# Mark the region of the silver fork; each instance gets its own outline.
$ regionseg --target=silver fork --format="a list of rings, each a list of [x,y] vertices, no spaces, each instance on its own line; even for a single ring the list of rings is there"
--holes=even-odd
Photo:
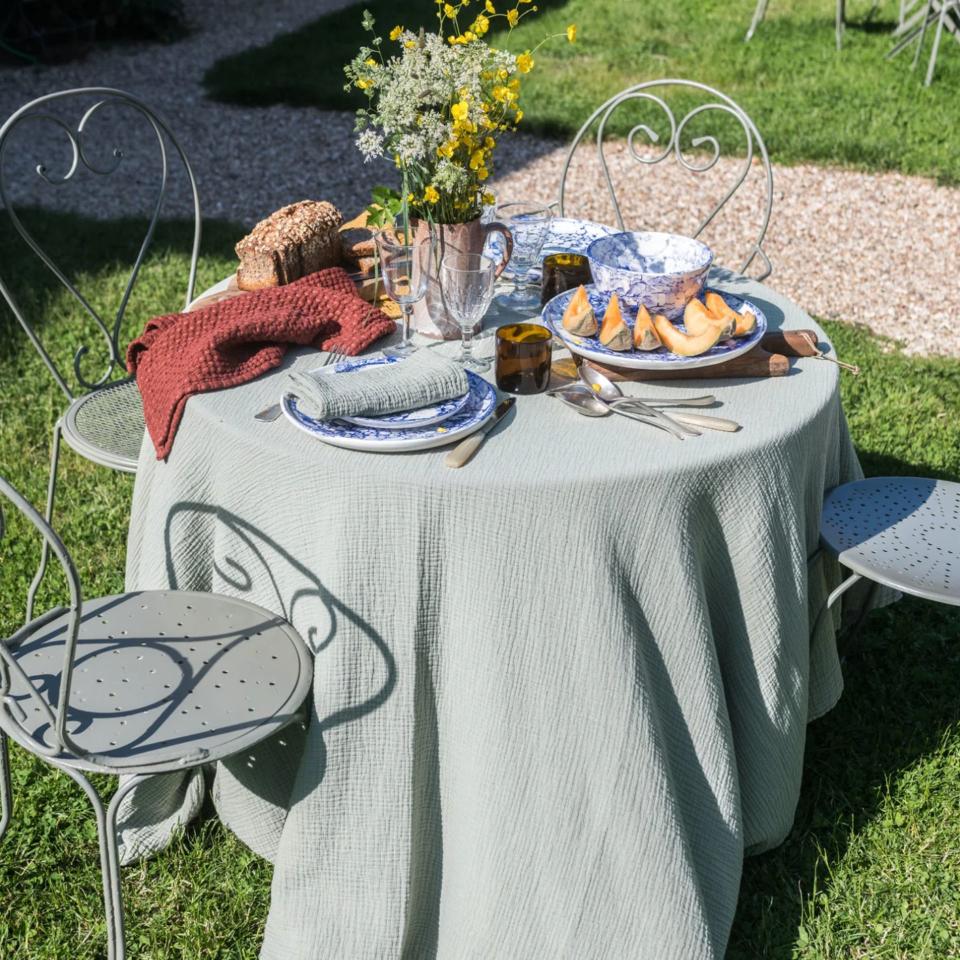
[[[281,403],[276,403],[255,414],[254,419],[261,422],[272,422],[278,419],[282,411]],[[345,357],[344,353],[334,352],[327,355],[323,362],[320,366],[334,365],[342,361]]]

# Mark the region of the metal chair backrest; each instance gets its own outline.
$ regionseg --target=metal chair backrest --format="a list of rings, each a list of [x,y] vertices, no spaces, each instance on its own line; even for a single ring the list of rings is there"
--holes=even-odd
[[[87,391],[107,384],[118,365],[122,369],[124,364],[118,340],[124,313],[155,232],[168,186],[168,144],[173,147],[184,167],[192,194],[194,233],[185,306],[192,302],[201,232],[199,200],[194,174],[184,152],[166,124],[142,101],[122,91],[106,87],[88,87],[61,91],[37,98],[14,112],[0,129],[0,200],[18,234],[76,300],[94,323],[108,350],[107,366],[99,378],[89,381],[81,370],[81,362],[89,347],[80,346],[73,359],[73,369],[77,382]],[[119,146],[113,148],[111,162],[101,166],[94,162],[83,138],[93,117],[111,105],[131,108],[144,118],[156,137],[161,170],[158,190],[146,232],[112,321],[103,318],[40,246],[22,222],[11,202],[5,167],[6,153],[11,142],[10,135],[23,124],[41,122],[52,126],[64,135],[71,152],[71,163],[63,176],[52,176],[43,162],[36,163],[35,172],[44,183],[52,187],[62,187],[74,180],[79,171],[85,170],[96,177],[107,177],[120,167],[125,154]],[[0,275],[0,291],[46,366],[68,399],[74,399],[74,392],[17,303],[11,290]],[[61,100],[80,101],[81,114],[75,130],[60,117],[44,110],[48,105]],[[123,127],[125,135],[133,131],[133,125]]]
[[[82,602],[80,581],[71,557],[60,538],[34,507],[4,478],[0,477],[0,496],[13,505],[40,533],[59,561],[65,576],[70,598],[69,607],[54,608],[35,620],[29,621],[9,638],[0,638],[0,711],[20,729],[42,755],[55,756],[65,750],[84,757],[86,753],[74,743],[67,732],[68,709]],[[68,613],[67,629],[56,709],[51,709],[41,689],[28,677],[10,651],[23,639],[42,625]],[[11,694],[10,674],[15,674],[47,721],[49,743],[37,738],[35,721],[27,724],[27,715],[19,703]],[[0,502],[0,542],[6,533],[3,506]]]
[[[771,273],[772,265],[762,247],[773,206],[773,174],[765,144],[755,124],[738,104],[720,91],[698,82],[680,79],[663,79],[645,82],[629,87],[609,99],[594,111],[576,134],[566,155],[560,182],[559,209],[563,217],[568,173],[577,148],[596,123],[597,153],[620,230],[626,229],[604,149],[604,135],[611,116],[623,105],[639,101],[652,104],[661,111],[669,127],[669,134],[657,155],[642,152],[636,138],[642,134],[653,144],[661,144],[661,135],[645,122],[635,125],[627,134],[627,147],[632,158],[642,165],[657,165],[672,155],[681,167],[693,174],[704,173],[715,166],[721,155],[720,143],[715,136],[694,136],[688,145],[693,148],[707,148],[709,154],[703,159],[686,157],[681,140],[686,127],[695,118],[713,111],[732,117],[742,129],[745,140],[745,157],[728,190],[696,228],[692,236],[699,236],[746,180],[751,170],[755,153],[760,155],[764,180],[764,199],[759,233],[740,269],[743,274],[757,257],[763,262],[763,270],[758,279],[763,279]],[[653,90],[675,88],[704,94],[704,102],[690,110],[678,120],[668,103]]]

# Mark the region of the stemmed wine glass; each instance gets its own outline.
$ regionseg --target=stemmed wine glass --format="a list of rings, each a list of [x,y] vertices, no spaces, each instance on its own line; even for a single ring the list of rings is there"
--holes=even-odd
[[[481,371],[489,369],[491,362],[474,356],[472,352],[473,331],[488,310],[493,299],[497,263],[485,256],[454,251],[441,261],[440,278],[444,301],[448,312],[460,327],[462,336],[462,350],[457,360],[470,370]]]
[[[509,265],[514,277],[514,290],[497,297],[498,305],[523,313],[538,313],[540,308],[540,291],[527,286],[526,279],[530,269],[538,263],[553,214],[549,207],[540,203],[522,202],[513,202],[497,205],[495,213],[496,219],[508,226],[513,237],[513,251]]]
[[[425,297],[432,260],[432,238],[428,236],[421,238],[410,237],[407,233],[390,233],[382,231],[376,234],[376,243],[379,261],[379,267],[387,294],[400,305],[403,312],[402,337],[400,343],[384,348],[382,352],[385,356],[407,357],[418,348],[410,341],[410,318],[414,304]]]

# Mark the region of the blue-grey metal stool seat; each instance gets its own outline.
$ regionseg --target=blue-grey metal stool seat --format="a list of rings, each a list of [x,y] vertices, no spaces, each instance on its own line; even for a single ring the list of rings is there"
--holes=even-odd
[[[829,609],[850,588],[863,579],[918,597],[960,606],[960,484],[932,479],[905,477],[878,477],[857,481],[834,488],[825,499],[821,520],[821,543],[851,574],[828,598],[825,609]]]
[[[100,845],[110,960],[123,960],[125,954],[116,819],[121,801],[134,787],[156,774],[178,771],[242,753],[299,717],[312,681],[312,658],[302,639],[284,619],[246,601],[210,594],[175,591],[144,591],[82,601],[78,577],[66,548],[43,518],[16,490],[0,477],[0,492],[39,530],[64,570],[71,603],[29,621],[7,640],[0,639],[0,729],[20,746],[68,774],[85,791],[95,809]],[[8,824],[12,802],[5,740],[0,742],[0,838]],[[84,773],[125,775],[106,810]]]

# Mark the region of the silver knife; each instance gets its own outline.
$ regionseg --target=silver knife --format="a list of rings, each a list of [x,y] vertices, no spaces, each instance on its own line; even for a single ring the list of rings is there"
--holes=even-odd
[[[491,418],[485,425],[462,441],[446,454],[444,462],[447,467],[458,468],[466,464],[480,447],[489,433],[511,408],[515,402],[515,397],[509,396],[500,402]]]

